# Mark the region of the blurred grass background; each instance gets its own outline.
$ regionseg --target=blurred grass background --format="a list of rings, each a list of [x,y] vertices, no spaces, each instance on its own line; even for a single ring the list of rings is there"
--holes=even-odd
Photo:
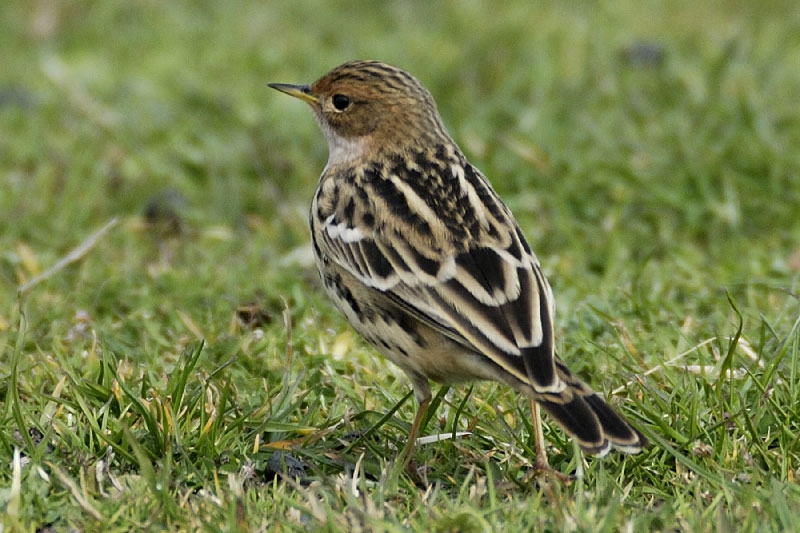
[[[0,9],[0,397],[4,399],[0,428],[2,526],[11,530],[260,530],[493,530],[792,530],[800,513],[798,278],[800,264],[800,13],[793,2],[442,2],[86,2],[9,0]],[[351,331],[320,292],[309,257],[306,212],[328,149],[307,108],[266,88],[268,82],[308,82],[353,57],[381,59],[409,70],[431,90],[452,135],[510,205],[542,261],[558,297],[559,348],[569,365],[609,395],[655,442],[640,456],[587,460],[586,479],[570,487],[541,487],[524,479],[533,457],[525,402],[497,384],[458,388],[428,427],[428,432],[472,429],[471,437],[420,447],[415,460],[427,467],[428,489],[405,484],[395,494],[382,491],[380,473],[404,437],[416,406],[407,400],[385,425],[381,421],[409,391],[406,380]],[[17,289],[51,267],[113,217],[120,221],[78,260],[19,295]],[[562,432],[549,430],[555,467],[573,473],[577,459]],[[299,484],[275,475],[278,447],[306,469]]]

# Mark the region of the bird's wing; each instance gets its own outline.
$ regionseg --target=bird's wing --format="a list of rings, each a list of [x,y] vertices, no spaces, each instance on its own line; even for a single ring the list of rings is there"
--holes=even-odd
[[[553,302],[551,289],[512,215],[477,169],[468,165],[454,171],[462,201],[450,202],[457,207],[457,215],[429,203],[403,180],[391,176],[378,182],[359,185],[349,182],[352,191],[338,190],[334,198],[315,198],[315,203],[328,202],[313,233],[317,251],[349,272],[365,285],[378,291],[411,315],[470,349],[484,354],[495,363],[542,394],[559,394],[566,386],[557,374],[553,335]],[[452,237],[468,226],[474,229],[460,244]]]

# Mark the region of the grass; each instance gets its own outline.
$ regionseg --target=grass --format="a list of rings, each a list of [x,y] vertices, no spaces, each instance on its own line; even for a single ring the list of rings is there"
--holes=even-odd
[[[0,16],[0,214],[0,465],[0,530],[306,530],[553,531],[796,530],[800,521],[800,302],[800,112],[800,20],[792,2],[748,3],[506,3],[502,9],[478,1],[429,5],[407,1],[372,7],[334,3],[42,2],[11,1]],[[383,59],[409,69],[430,88],[454,137],[507,201],[540,257],[558,297],[558,346],[567,362],[630,417],[654,442],[644,454],[581,460],[558,428],[547,429],[553,465],[571,473],[583,462],[584,478],[570,486],[526,482],[533,455],[526,402],[501,385],[481,383],[445,394],[425,433],[471,430],[471,436],[420,446],[414,460],[428,469],[426,487],[403,478],[395,491],[381,485],[381,476],[401,446],[415,409],[406,379],[352,332],[321,293],[309,257],[306,212],[327,149],[306,107],[265,88],[268,81],[304,82],[355,56]],[[113,218],[118,222],[63,268],[46,272]]]

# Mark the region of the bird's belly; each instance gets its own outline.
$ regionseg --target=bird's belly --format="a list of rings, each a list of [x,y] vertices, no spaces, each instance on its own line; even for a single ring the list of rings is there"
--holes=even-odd
[[[358,286],[353,286],[342,279],[348,275],[328,276],[323,274],[323,283],[327,293],[334,303],[360,335],[377,348],[383,355],[406,372],[423,376],[440,383],[453,383],[475,380],[509,381],[501,370],[487,361],[485,357],[467,349],[388,302],[383,305],[379,305],[367,298],[359,298],[352,292],[358,290],[373,290]]]

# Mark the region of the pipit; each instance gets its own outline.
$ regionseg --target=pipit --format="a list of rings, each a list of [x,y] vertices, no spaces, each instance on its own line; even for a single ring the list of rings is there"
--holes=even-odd
[[[613,447],[630,454],[640,451],[648,441],[599,395],[569,371],[555,351],[553,327],[555,304],[551,288],[513,215],[478,169],[471,165],[446,130],[431,94],[416,78],[401,69],[376,61],[354,61],[338,66],[310,85],[275,83],[269,86],[309,103],[329,145],[329,156],[311,205],[310,224],[314,256],[326,292],[356,330],[409,376],[419,405],[402,458],[407,461],[431,399],[430,380],[449,384],[473,380],[492,380],[505,383],[531,400],[536,451],[535,468],[548,469],[539,413],[540,406],[568,432],[586,453],[603,456]]]

